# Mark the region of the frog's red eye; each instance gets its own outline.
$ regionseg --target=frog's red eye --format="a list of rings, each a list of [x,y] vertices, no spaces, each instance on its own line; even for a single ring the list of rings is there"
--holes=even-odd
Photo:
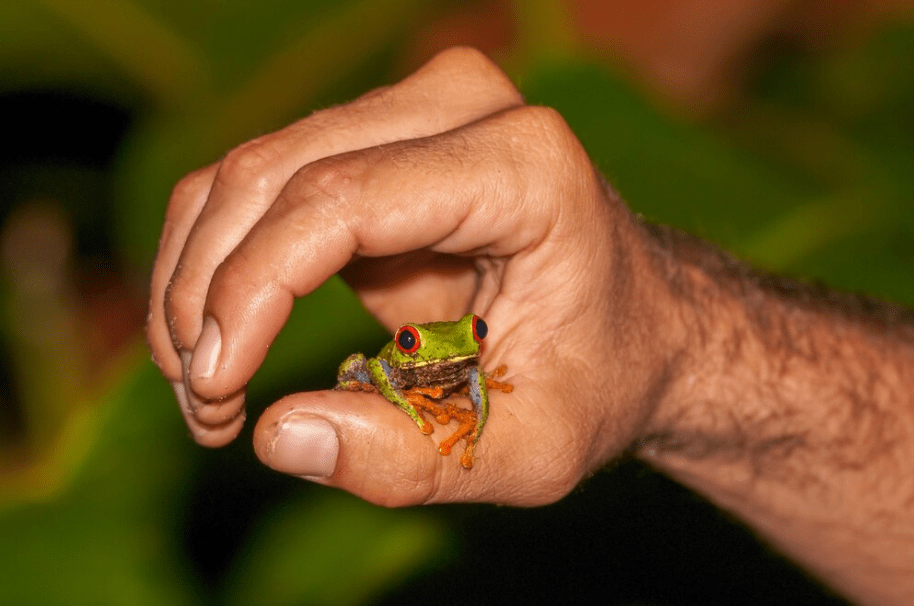
[[[472,320],[473,334],[474,339],[476,342],[480,342],[486,337],[488,330],[487,325],[483,319],[478,316],[474,315]]]
[[[415,327],[408,325],[403,325],[398,331],[396,335],[395,340],[398,349],[405,354],[411,354],[416,352],[420,346],[420,336],[418,331]]]

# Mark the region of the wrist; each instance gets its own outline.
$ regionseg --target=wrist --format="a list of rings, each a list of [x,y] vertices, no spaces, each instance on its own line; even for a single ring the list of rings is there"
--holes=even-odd
[[[620,248],[626,252],[626,262],[616,264],[612,271],[616,284],[614,291],[627,293],[624,306],[611,310],[609,329],[612,358],[606,361],[607,368],[617,368],[618,374],[612,383],[622,387],[613,391],[609,401],[618,409],[639,411],[633,425],[635,432],[623,446],[631,443],[637,451],[647,438],[657,434],[658,420],[674,409],[681,397],[686,379],[693,371],[684,364],[694,340],[693,312],[683,288],[681,262],[657,235],[656,228],[629,215],[616,224],[625,223],[625,228],[616,230]],[[606,452],[609,457],[617,456],[619,443],[612,440],[617,449]]]
[[[729,254],[684,233],[661,226],[648,226],[661,254],[670,294],[671,317],[677,319],[678,335],[675,372],[671,377],[668,393],[649,420],[638,444],[641,454],[655,462],[667,458],[702,459],[720,457],[732,462],[732,457],[780,443],[786,447],[796,430],[796,417],[778,406],[796,403],[797,394],[786,394],[792,387],[801,392],[809,386],[801,384],[814,374],[814,353],[801,350],[808,346],[814,317],[765,292],[761,285],[763,278]]]
[[[904,312],[883,304],[822,292],[750,271],[733,258],[689,239],[661,235],[662,248],[669,251],[669,273],[678,316],[683,317],[687,340],[666,396],[648,420],[635,448],[636,455],[741,517],[790,555],[854,597],[882,596],[885,603],[909,603],[897,597],[914,590],[912,570],[914,519],[909,513],[914,494],[910,457],[914,443],[914,403],[910,390],[914,360],[914,322],[897,320]]]

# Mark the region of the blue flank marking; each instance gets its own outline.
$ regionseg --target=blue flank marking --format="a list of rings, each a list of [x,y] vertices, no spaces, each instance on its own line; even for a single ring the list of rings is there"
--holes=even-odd
[[[384,360],[383,359],[379,359],[379,361],[385,374],[388,378],[391,376],[391,368],[388,363]]]
[[[481,396],[479,380],[479,372],[478,367],[472,367],[469,371],[469,377],[468,381],[469,393],[475,409],[478,415],[481,411]]]
[[[357,381],[364,384],[372,384],[372,378],[370,373],[366,368],[359,370],[355,371],[355,376]]]

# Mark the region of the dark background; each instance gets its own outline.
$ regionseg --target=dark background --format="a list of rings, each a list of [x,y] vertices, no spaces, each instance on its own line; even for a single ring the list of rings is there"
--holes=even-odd
[[[0,344],[0,602],[30,604],[281,604],[561,602],[628,604],[842,604],[713,505],[633,460],[618,460],[554,506],[525,510],[478,504],[387,510],[267,470],[252,455],[250,426],[234,444],[214,452],[190,441],[168,387],[149,362],[142,337],[148,276],[170,187],[179,177],[256,134],[403,76],[444,47],[460,42],[482,47],[511,74],[529,101],[557,107],[634,210],[713,239],[764,268],[914,304],[914,174],[914,30],[906,2],[823,3],[790,1],[730,3],[591,2],[271,1],[253,4],[138,0],[115,3],[27,0],[0,6],[0,113],[6,122],[0,156],[0,238],[2,245]],[[251,418],[285,392],[330,387],[338,362],[354,350],[375,351],[388,337],[362,310],[343,284],[335,279],[301,302],[250,389]]]

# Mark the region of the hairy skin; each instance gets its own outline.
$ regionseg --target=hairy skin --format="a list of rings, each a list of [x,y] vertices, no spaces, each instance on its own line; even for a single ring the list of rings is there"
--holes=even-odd
[[[293,302],[339,271],[371,313],[392,330],[402,323],[455,319],[471,311],[485,317],[490,329],[480,366],[506,363],[514,392],[492,394],[487,430],[470,473],[453,457],[443,458],[407,417],[377,394],[335,391],[291,394],[265,410],[255,427],[254,447],[262,462],[276,470],[339,488],[384,505],[477,501],[529,506],[552,503],[627,449],[735,513],[827,582],[866,604],[907,604],[914,595],[914,395],[914,325],[908,312],[857,298],[838,296],[750,271],[728,255],[673,230],[641,224],[597,173],[577,140],[554,110],[528,106],[498,68],[472,49],[451,49],[403,81],[239,146],[219,162],[183,178],[172,194],[152,278],[148,338],[153,357],[171,384],[192,436],[205,446],[219,447],[235,439],[244,421],[244,390],[288,316]]]
[[[649,227],[663,251],[658,257],[687,312],[684,319],[693,329],[685,358],[674,404],[657,411],[636,448],[642,458],[729,509],[828,582],[864,604],[905,604],[914,596],[914,414],[914,315],[908,310],[861,297],[840,294],[753,271],[716,249],[666,228]]]

